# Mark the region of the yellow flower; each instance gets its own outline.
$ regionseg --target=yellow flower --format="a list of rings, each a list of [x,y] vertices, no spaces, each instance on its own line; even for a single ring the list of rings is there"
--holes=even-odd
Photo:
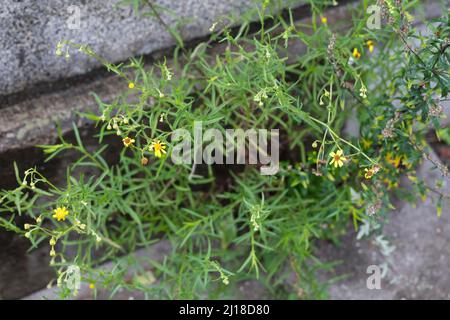
[[[95,284],[94,283],[90,283],[89,286],[89,287],[91,290],[95,289]]]
[[[371,52],[371,54],[374,50],[374,42],[372,40],[368,40],[366,43],[367,47],[368,45],[369,52]]]
[[[408,12],[406,12],[404,13],[406,18],[407,18],[408,22],[412,22],[414,21],[414,17]]]
[[[132,82],[131,81],[128,85],[129,89],[133,89],[135,86],[136,85]]]
[[[357,48],[354,48],[353,51],[352,55],[357,59],[359,59],[361,56],[361,54]]]
[[[372,144],[372,141],[371,141],[367,139],[363,138],[362,140],[362,144],[364,149],[368,149]]]
[[[364,178],[369,179],[371,179],[375,173],[375,172],[372,168],[368,169],[366,168],[363,170],[367,173],[364,174]]]
[[[332,159],[330,163],[331,164],[335,164],[333,165],[337,168],[338,166],[341,167],[343,166],[344,162],[346,159],[343,155],[343,154],[342,150],[338,150],[336,153],[332,152],[331,151],[330,156]]]
[[[392,165],[397,168],[400,164],[402,157],[401,155],[398,155],[394,157],[392,157],[392,153],[390,152],[388,152],[385,157],[386,161]]]
[[[166,147],[164,142],[160,142],[159,140],[155,140],[151,143],[150,147],[150,151],[154,151],[155,156],[159,158],[161,158],[162,154],[166,154],[166,150],[165,152]]]
[[[134,139],[127,137],[122,140],[125,147],[128,147],[134,143],[135,141]]]
[[[422,202],[425,202],[427,198],[426,194],[423,194],[422,196],[421,194],[421,198]]]
[[[321,20],[323,24],[327,24],[327,18],[326,17],[322,17]]]
[[[63,222],[68,214],[69,216],[69,212],[66,207],[58,207],[58,208],[54,210],[54,213],[53,218],[57,219],[59,221],[63,220]]]
[[[400,156],[396,156],[394,159],[393,163],[395,167],[399,167],[401,160],[402,157]]]
[[[411,169],[413,164],[411,162],[410,163],[406,157],[404,159],[403,157],[402,163],[407,169]]]

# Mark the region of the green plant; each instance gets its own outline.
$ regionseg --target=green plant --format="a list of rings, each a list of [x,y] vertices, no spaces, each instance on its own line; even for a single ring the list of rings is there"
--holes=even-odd
[[[268,0],[257,11],[262,26],[253,34],[247,21],[235,32],[225,24],[210,38],[223,44],[218,54],[206,42],[192,48],[175,49],[171,65],[165,60],[148,69],[140,59],[131,59],[129,63],[113,65],[85,46],[63,40],[57,47],[57,55],[75,49],[102,62],[107,69],[123,79],[125,91],[111,103],[105,103],[98,96],[99,114],[83,115],[97,123],[100,148],[89,152],[74,125],[76,143],[70,143],[61,136],[59,145],[40,146],[50,159],[70,149],[79,153],[79,160],[67,166],[66,185],[54,185],[33,168],[22,174],[16,170],[19,188],[1,192],[0,226],[28,237],[34,247],[50,241],[52,262],[61,279],[70,265],[79,267],[86,281],[111,288],[112,295],[120,288],[143,291],[148,298],[232,298],[239,281],[257,278],[273,297],[326,298],[325,287],[315,279],[315,269],[328,267],[311,254],[315,239],[329,239],[337,242],[352,220],[356,229],[361,222],[377,220],[393,208],[390,202],[393,195],[412,195],[398,186],[400,175],[407,174],[414,182],[414,194],[426,195],[428,191],[439,192],[414,176],[414,167],[422,160],[426,145],[424,138],[430,123],[439,128],[439,100],[447,98],[449,87],[449,16],[444,17],[430,27],[434,33],[428,37],[418,37],[418,51],[407,41],[416,37],[409,20],[416,1],[383,2],[390,23],[379,30],[367,30],[365,10],[371,1],[363,1],[354,10],[353,24],[342,36],[333,33],[326,19],[318,21],[329,1],[311,1],[312,24],[298,26],[291,15],[287,20],[280,15],[268,15]],[[276,175],[262,176],[255,165],[232,167],[213,165],[202,167],[172,163],[169,156],[173,149],[170,133],[181,128],[192,131],[195,120],[223,132],[228,128],[280,128],[282,162]],[[173,249],[163,260],[149,260],[152,272],[159,281],[150,285],[129,253],[167,239]],[[124,144],[116,163],[111,166],[104,157],[106,136],[115,137]],[[360,138],[345,136],[343,128],[352,114],[356,114],[360,128]],[[306,45],[306,53],[287,62],[290,40]],[[27,215],[35,220],[22,228],[14,224],[14,215]],[[110,260],[115,265],[110,272],[98,271],[97,266]],[[64,280],[60,280],[61,294],[65,297],[71,293]],[[447,178],[449,171],[425,152]],[[130,264],[137,270],[132,282],[127,278]],[[448,195],[440,194],[439,209]],[[296,276],[294,283],[288,280],[293,272]]]

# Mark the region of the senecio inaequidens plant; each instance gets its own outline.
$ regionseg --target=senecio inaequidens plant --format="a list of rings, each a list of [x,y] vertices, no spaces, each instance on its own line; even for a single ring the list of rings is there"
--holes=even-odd
[[[448,169],[433,158],[425,139],[425,133],[438,128],[444,112],[440,102],[447,99],[449,90],[449,13],[427,25],[428,36],[421,35],[414,29],[414,11],[421,1],[361,1],[350,9],[354,19],[334,22],[325,9],[339,1],[309,1],[312,19],[300,24],[295,22],[290,11],[288,16],[276,14],[269,0],[254,9],[261,26],[256,33],[247,21],[238,21],[242,27],[233,29],[231,20],[221,19],[213,24],[211,39],[192,48],[186,47],[173,29],[168,30],[179,43],[170,61],[165,59],[151,67],[136,59],[116,65],[99,56],[87,45],[64,40],[57,44],[56,53],[71,63],[71,55],[87,53],[123,80],[123,91],[109,104],[96,97],[100,111],[85,116],[97,124],[100,147],[89,151],[75,126],[75,144],[60,135],[59,144],[40,146],[50,159],[67,150],[78,152],[81,158],[68,166],[65,184],[51,182],[33,167],[23,174],[15,167],[19,188],[1,192],[0,225],[29,239],[34,247],[48,243],[62,298],[76,294],[79,280],[90,284],[90,290],[107,287],[113,296],[120,288],[142,291],[147,298],[234,298],[241,280],[257,279],[273,297],[326,298],[325,286],[315,279],[315,270],[328,267],[311,253],[317,239],[338,240],[352,222],[356,228],[379,222],[394,209],[391,200],[396,196],[413,200],[419,196],[425,199],[429,192],[437,194],[437,213],[441,216],[446,195],[418,178],[414,170],[421,161],[431,161],[442,174],[442,183],[448,182]],[[198,163],[191,158],[176,164],[171,158],[178,142],[171,139],[172,132],[180,129],[191,132],[199,121],[206,128],[222,134],[228,130],[277,129],[279,134],[279,168],[275,174],[261,175],[258,160],[253,165],[248,157],[239,165]],[[171,245],[163,259],[148,257],[146,270],[131,253],[164,241]],[[378,5],[381,22],[380,28],[369,28],[367,8]],[[124,1],[152,14],[162,20],[150,1]],[[359,124],[358,136],[350,135],[344,129],[348,120]],[[105,159],[106,148],[121,148],[116,160]],[[20,227],[14,223],[16,215],[29,217],[28,223]],[[412,180],[408,190],[399,184],[401,174]],[[306,48],[303,54],[291,50],[291,43],[301,44]],[[98,267],[109,260],[114,266],[106,271]],[[107,138],[121,143],[106,145]],[[208,140],[200,141],[207,151]],[[337,25],[346,27],[335,33]]]

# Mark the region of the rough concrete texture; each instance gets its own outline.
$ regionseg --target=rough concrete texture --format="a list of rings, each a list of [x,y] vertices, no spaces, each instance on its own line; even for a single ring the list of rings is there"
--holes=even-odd
[[[169,254],[171,250],[170,242],[166,241],[162,241],[147,248],[138,250],[132,255],[140,264],[138,269],[132,266],[127,267],[128,272],[126,278],[126,280],[130,282],[137,281],[146,281],[152,284],[157,284],[160,280],[153,277],[152,269],[147,260],[150,259],[161,262],[164,258],[164,256]],[[48,299],[52,300],[58,299],[57,289],[52,288],[48,288],[30,295],[23,299],[27,300]],[[142,293],[130,292],[124,289],[119,289],[117,293],[114,295],[114,299],[126,300],[127,299],[144,299]],[[78,300],[94,299],[93,292],[89,287],[89,283],[82,283],[78,294],[76,298]],[[97,287],[96,289],[97,294],[96,299],[106,299],[110,298],[111,292],[108,288]],[[115,264],[107,263],[102,265],[101,269],[107,272],[113,268]]]
[[[60,122],[65,132],[70,129],[71,121],[79,119],[75,116],[76,112],[85,112],[89,110],[97,110],[97,105],[94,98],[90,93],[94,92],[102,98],[106,103],[110,102],[117,96],[117,92],[123,91],[128,85],[117,77],[109,77],[107,78],[99,79],[54,93],[47,94],[32,100],[27,100],[10,107],[3,109],[0,115],[0,154],[12,149],[21,149],[33,146],[39,144],[46,144],[54,141],[56,130],[56,123]],[[78,121],[76,125],[81,125]]]
[[[48,144],[56,139],[55,121],[60,121],[63,133],[70,131],[72,121],[79,123],[80,119],[74,116],[76,111],[96,110],[96,103],[90,92],[95,92],[104,101],[108,103],[126,89],[126,84],[111,75],[99,74],[98,72],[86,79],[73,83],[60,82],[63,86],[59,86],[59,90],[21,101],[3,109],[0,115],[0,154],[12,149],[18,150],[31,147],[37,144]],[[352,17],[348,9],[354,4],[344,4],[339,6],[331,8],[327,13],[328,20],[333,29],[337,32],[345,30],[345,26]],[[291,40],[289,46],[289,52],[280,52],[280,55],[287,55],[290,61],[307,50],[305,44],[301,41]],[[427,7],[427,15],[430,19],[439,16],[441,12],[440,7],[434,3],[430,3]],[[84,54],[77,52],[72,54],[71,60],[67,61],[63,58],[61,60],[64,65],[73,65],[80,59],[86,58]],[[310,24],[310,18],[303,18],[296,22],[299,29],[309,33],[304,26]],[[211,56],[221,53],[226,48],[221,43],[210,49]],[[450,108],[445,108],[448,116],[444,125],[450,124]],[[171,65],[171,59],[166,62]],[[0,167],[3,161],[0,157]]]
[[[113,62],[121,61],[130,57],[149,53],[156,50],[174,45],[174,40],[155,17],[139,17],[130,5],[118,6],[119,0],[33,0],[17,1],[9,0],[0,2],[0,40],[2,44],[0,48],[0,96],[19,91],[40,82],[49,82],[76,75],[83,74],[94,68],[100,66],[98,62],[84,55],[76,55],[70,63],[55,55],[55,47],[61,39],[89,45],[100,55]],[[179,27],[180,35],[187,40],[208,34],[212,24],[226,15],[240,15],[255,6],[253,0],[185,0],[181,1],[165,0],[150,0],[157,5],[164,21],[173,28]],[[301,2],[285,0],[286,5]],[[150,12],[147,6],[142,12]],[[79,11],[79,24],[76,16]]]
[[[42,268],[43,265],[48,266],[50,260],[47,248],[42,247],[34,251],[33,254],[26,254],[31,244],[27,239],[15,236],[2,230],[0,237],[1,248],[0,253],[0,299],[10,299],[23,297],[24,293],[39,290],[45,285],[44,279],[50,279],[55,276],[54,272],[50,267]]]
[[[340,246],[324,243],[320,244],[316,254],[325,262],[342,261],[331,273],[322,279],[330,279],[334,277],[345,276],[347,278],[330,286],[329,295],[331,299],[450,299],[450,275],[448,271],[450,267],[450,219],[449,202],[444,200],[442,216],[438,217],[436,211],[436,196],[423,202],[418,198],[416,204],[412,204],[401,201],[396,201],[396,209],[389,214],[382,233],[389,242],[389,246],[394,246],[395,250],[389,255],[383,255],[380,246],[376,244],[375,235],[357,241],[355,232],[351,231],[343,238]],[[381,266],[382,271],[387,265],[387,273],[381,281],[381,290],[367,288],[367,278],[373,273],[367,274],[367,268],[371,265]],[[425,161],[418,169],[417,176],[424,179],[429,186],[434,186],[437,180],[443,178],[438,170],[433,170],[433,166],[429,161]],[[440,191],[445,194],[450,194],[450,181],[447,177],[446,182]]]

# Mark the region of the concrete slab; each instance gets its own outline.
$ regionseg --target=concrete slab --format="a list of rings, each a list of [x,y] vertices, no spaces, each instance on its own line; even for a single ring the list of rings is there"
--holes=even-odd
[[[341,245],[337,247],[333,244],[322,242],[318,245],[316,254],[325,262],[342,261],[331,273],[324,275],[322,280],[340,276],[348,276],[345,280],[340,281],[330,286],[329,295],[330,299],[450,299],[450,231],[450,212],[448,208],[448,199],[444,201],[442,216],[438,217],[436,211],[436,197],[432,197],[424,202],[417,198],[417,203],[412,204],[399,200],[395,202],[396,210],[389,213],[384,223],[382,234],[389,243],[388,247],[396,247],[390,255],[383,255],[380,243],[376,241],[377,235],[357,240],[357,235],[349,226],[349,233],[342,238]],[[381,290],[367,288],[367,278],[373,273],[367,274],[367,268],[371,265],[380,266],[381,272],[387,266],[387,274],[381,281]],[[429,161],[425,161],[417,170],[417,176],[424,179],[428,185],[434,186],[436,181],[442,177]],[[448,177],[443,187],[438,190],[445,194],[450,195],[450,181]]]
[[[141,17],[128,5],[118,6],[119,0],[39,0],[41,1],[27,0],[23,1],[1,1],[0,6],[0,40],[2,44],[0,48],[0,96],[17,92],[41,82],[52,82],[75,75],[80,75],[100,66],[98,62],[84,55],[73,56],[73,62],[67,63],[63,58],[55,56],[55,48],[59,40],[67,40],[90,45],[94,51],[112,62],[122,61],[134,56],[151,53],[156,50],[169,47],[175,44],[174,40],[157,19],[149,16]],[[255,6],[253,0],[207,0],[185,0],[181,1],[165,0],[150,0],[158,7],[164,21],[172,28],[177,28],[184,39],[188,40],[208,34],[212,24],[225,16],[239,16]],[[284,0],[284,5],[293,5],[302,1]],[[147,7],[143,12],[151,12]]]

